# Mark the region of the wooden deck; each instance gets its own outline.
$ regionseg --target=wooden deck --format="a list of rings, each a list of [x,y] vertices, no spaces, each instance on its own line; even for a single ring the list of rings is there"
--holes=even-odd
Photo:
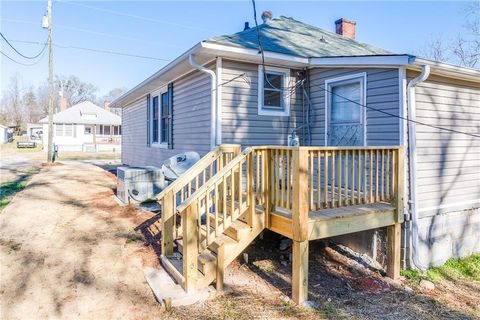
[[[292,299],[297,303],[303,303],[308,297],[308,253],[309,241],[384,227],[387,231],[387,275],[392,278],[398,278],[400,270],[400,231],[403,220],[403,193],[404,151],[398,147],[284,147],[274,146],[250,147],[240,153],[240,146],[223,145],[208,154],[160,194],[158,198],[162,211],[162,262],[187,292],[204,287],[215,281],[218,289],[222,289],[224,269],[265,229],[269,229],[293,240],[292,249]],[[175,251],[181,255],[181,260],[168,259]]]
[[[386,203],[376,203],[372,204],[364,204],[345,207],[325,209],[314,211],[310,211],[308,217],[308,240],[315,240],[351,233],[384,227],[391,225],[396,223],[396,208],[390,204]],[[268,228],[291,239],[293,238],[293,224],[291,212],[283,210],[278,210],[271,213],[269,218],[270,224]]]

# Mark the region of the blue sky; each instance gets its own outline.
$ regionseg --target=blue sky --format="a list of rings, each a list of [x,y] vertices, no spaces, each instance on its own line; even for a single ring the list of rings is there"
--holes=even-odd
[[[254,25],[251,1],[197,1],[193,2],[179,1],[172,2],[162,1],[135,2],[131,1],[53,1],[53,43],[66,46],[75,46],[120,52],[171,60],[201,40],[214,35],[235,33],[242,30],[245,20]],[[335,19],[343,17],[357,21],[357,40],[375,45],[397,53],[417,53],[429,38],[440,35],[446,39],[453,37],[461,32],[468,2],[445,2],[389,1],[377,2],[274,1],[257,1],[257,11],[259,16],[263,10],[271,10],[274,16],[285,15],[334,32]],[[165,65],[166,61],[151,60],[70,49],[54,48],[55,74],[74,75],[97,86],[101,95],[116,87],[132,87]],[[42,42],[46,40],[46,31],[41,28],[41,18],[46,11],[46,0],[25,2],[17,1],[1,1],[0,6],[0,28],[7,39]],[[24,86],[39,84],[47,78],[47,55],[35,66],[20,66],[0,56],[1,80],[1,90],[5,89],[11,76],[17,72]],[[13,42],[15,46],[27,55],[33,55],[41,49],[40,45]],[[2,40],[1,50],[18,61],[27,62],[14,54]],[[111,11],[123,12],[127,15],[115,14]]]

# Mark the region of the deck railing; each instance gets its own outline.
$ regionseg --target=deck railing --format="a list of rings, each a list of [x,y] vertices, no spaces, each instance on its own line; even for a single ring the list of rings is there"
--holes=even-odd
[[[268,147],[255,147],[255,165],[254,169],[256,193],[261,203],[265,181],[265,173],[261,171],[263,158],[269,158],[268,173],[269,178],[268,186],[271,205],[277,209],[291,211],[293,207],[294,197],[294,180],[302,175],[301,186],[308,189],[308,208],[313,211],[322,209],[344,207],[359,204],[364,204],[393,201],[396,194],[399,156],[399,147],[292,147],[268,146]]]
[[[162,254],[169,255],[173,253],[173,243],[174,239],[178,238],[182,228],[175,218],[176,207],[191,197],[194,192],[205,184],[240,153],[240,145],[228,145],[224,144],[211,151],[166,188],[157,196],[157,201],[161,207],[162,215]]]

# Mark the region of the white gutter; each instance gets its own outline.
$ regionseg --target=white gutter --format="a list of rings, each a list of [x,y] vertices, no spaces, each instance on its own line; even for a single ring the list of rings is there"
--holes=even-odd
[[[410,205],[412,220],[412,259],[415,266],[422,270],[426,270],[429,266],[422,263],[419,256],[418,213],[417,209],[416,166],[417,162],[416,143],[416,110],[415,87],[418,84],[426,80],[430,74],[430,65],[423,65],[421,74],[417,77],[413,79],[408,83],[407,88],[408,125],[409,176]]]
[[[189,54],[189,61],[190,65],[200,71],[208,74],[211,78],[211,104],[210,139],[210,145],[212,150],[216,145],[216,125],[217,119],[216,121],[217,111],[217,98],[216,87],[217,83],[216,79],[217,77],[215,72],[197,63],[194,59],[193,54]]]

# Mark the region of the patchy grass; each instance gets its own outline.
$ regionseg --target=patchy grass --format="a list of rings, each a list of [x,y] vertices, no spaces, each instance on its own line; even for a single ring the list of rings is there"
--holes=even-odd
[[[408,269],[402,271],[402,275],[408,279],[417,283],[424,279],[434,282],[437,282],[445,279],[454,281],[460,279],[464,279],[480,281],[480,254],[476,254],[465,258],[457,259],[449,259],[443,266],[429,268],[427,271],[423,271]]]
[[[29,140],[26,138],[28,137],[19,136],[15,136],[12,142],[10,142],[0,145],[0,151],[13,151],[21,153],[33,153],[37,152],[42,151],[43,146],[41,142],[41,140],[33,141],[37,143],[35,148],[17,148],[17,142],[21,142]]]
[[[2,211],[10,202],[17,193],[24,189],[32,175],[39,172],[39,167],[29,167],[18,172],[20,173],[18,178],[12,181],[5,182],[0,185],[0,211]]]

